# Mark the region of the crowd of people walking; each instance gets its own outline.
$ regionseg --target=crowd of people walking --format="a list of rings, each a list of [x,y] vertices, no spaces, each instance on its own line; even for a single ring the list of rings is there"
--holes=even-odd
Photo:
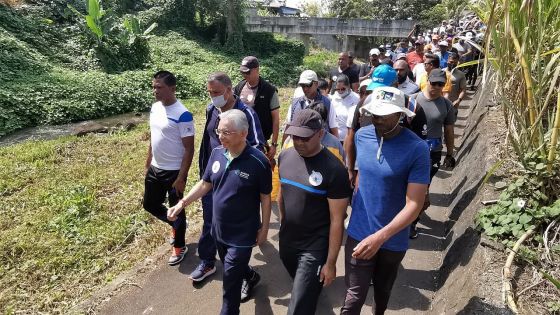
[[[261,276],[249,264],[253,247],[267,241],[272,204],[277,202],[280,222],[279,257],[293,282],[288,314],[314,314],[322,288],[329,285],[336,276],[336,264],[346,231],[344,255],[346,293],[340,314],[360,314],[371,283],[374,291],[374,314],[383,314],[387,307],[400,264],[409,246],[409,240],[418,237],[417,225],[421,212],[430,207],[428,187],[441,165],[454,168],[454,127],[459,106],[466,96],[467,85],[475,86],[477,66],[458,68],[459,64],[478,59],[479,53],[475,44],[483,25],[469,15],[458,22],[444,21],[441,26],[421,34],[416,27],[405,41],[372,48],[365,64],[355,63],[353,52],[339,53],[337,67],[331,70],[327,78],[319,78],[313,70],[306,70],[301,73],[285,118],[281,122],[278,92],[275,86],[261,77],[259,60],[253,56],[244,57],[238,69],[244,79],[234,86],[227,73],[217,72],[208,76],[207,89],[211,102],[206,108],[204,130],[195,134],[194,117],[175,96],[177,78],[166,70],[154,74],[152,84],[156,102],[152,106],[150,116],[151,139],[146,162],[144,208],[172,228],[172,253],[168,261],[169,265],[178,265],[186,256],[185,235],[187,224],[184,208],[200,198],[202,204],[203,225],[197,248],[200,263],[188,277],[195,282],[202,282],[216,272],[216,253],[223,266],[223,298],[221,314],[239,314],[240,303],[249,299]],[[188,192],[184,192],[194,154],[194,134],[202,136],[198,157],[200,179]]]

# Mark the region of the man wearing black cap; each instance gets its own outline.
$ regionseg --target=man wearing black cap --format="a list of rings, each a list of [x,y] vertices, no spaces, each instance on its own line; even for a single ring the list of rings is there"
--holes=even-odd
[[[293,146],[281,152],[279,159],[279,173],[281,185],[278,198],[281,224],[279,238],[279,247],[280,257],[289,274],[294,280],[287,314],[315,314],[318,297],[323,287],[331,284],[336,275],[336,262],[343,235],[343,221],[351,190],[344,166],[334,155],[321,145],[321,138],[325,132],[320,114],[313,109],[303,109],[297,113],[285,132],[293,138]]]
[[[454,142],[454,126],[456,119],[456,111],[451,102],[443,96],[443,89],[447,81],[446,72],[437,68],[430,71],[428,78],[428,84],[424,90],[415,97],[416,105],[423,108],[427,122],[427,141],[429,146],[431,163],[430,180],[435,176],[440,166],[443,147],[442,137],[444,137],[447,152],[444,161],[444,167],[455,167],[455,159],[453,158]],[[416,225],[420,217],[411,225],[410,238],[417,238],[417,232]],[[428,197],[423,210],[430,206]]]
[[[247,56],[242,61],[240,68],[241,75],[245,78],[237,84],[234,90],[235,95],[238,95],[243,103],[253,108],[258,116],[266,143],[266,155],[271,162],[274,158],[278,144],[279,126],[279,111],[280,105],[276,86],[263,79],[260,75],[260,68],[258,59],[253,56]]]

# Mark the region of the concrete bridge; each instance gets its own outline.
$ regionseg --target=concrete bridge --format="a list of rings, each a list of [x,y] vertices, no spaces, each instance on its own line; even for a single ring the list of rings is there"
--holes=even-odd
[[[337,51],[346,50],[350,50],[354,51],[358,54],[366,53],[376,44],[383,44],[383,42],[375,43],[375,38],[384,38],[386,42],[392,40],[394,41],[399,38],[406,38],[416,22],[412,20],[388,20],[384,21],[378,20],[301,17],[273,16],[259,16],[254,12],[250,10],[246,20],[246,27],[249,32],[268,32],[285,34],[289,37],[298,39],[303,41],[308,48],[311,42],[328,49]]]

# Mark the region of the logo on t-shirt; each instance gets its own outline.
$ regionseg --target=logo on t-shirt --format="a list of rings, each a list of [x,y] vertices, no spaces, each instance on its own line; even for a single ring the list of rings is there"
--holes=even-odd
[[[220,163],[219,161],[215,161],[212,166],[212,171],[213,173],[217,173],[219,171],[220,167]]]
[[[337,76],[333,76],[332,79],[332,81],[336,81],[338,77]]]
[[[314,186],[320,186],[323,180],[321,173],[314,171],[313,170],[311,174],[309,177],[309,183]]]

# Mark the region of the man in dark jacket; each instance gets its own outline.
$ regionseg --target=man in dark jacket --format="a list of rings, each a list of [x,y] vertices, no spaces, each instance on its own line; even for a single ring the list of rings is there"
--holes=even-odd
[[[247,56],[242,61],[240,68],[241,75],[245,78],[237,84],[234,90],[234,94],[239,96],[242,102],[248,106],[252,107],[258,115],[265,141],[266,156],[271,161],[273,161],[278,144],[279,126],[279,112],[280,104],[276,87],[261,77],[260,72],[259,62],[257,58],[253,56]]]

